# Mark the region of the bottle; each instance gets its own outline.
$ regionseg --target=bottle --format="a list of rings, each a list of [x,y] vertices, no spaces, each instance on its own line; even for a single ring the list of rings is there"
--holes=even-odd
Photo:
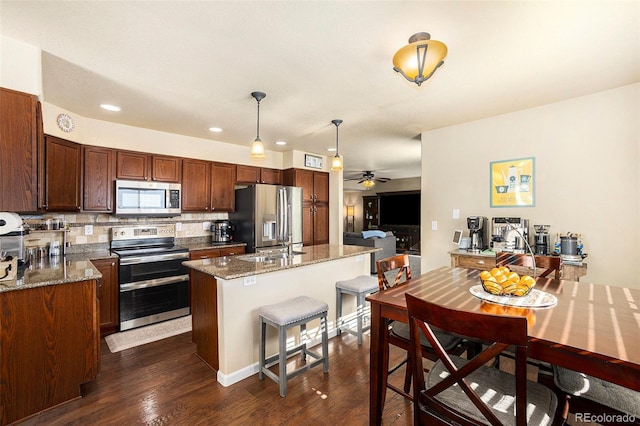
[[[581,256],[583,251],[583,243],[581,238],[581,234],[577,234],[577,240],[576,244],[577,248],[577,254]]]
[[[556,237],[554,244],[554,253],[555,255],[559,255],[561,251],[561,244],[560,233],[558,233],[557,232]]]

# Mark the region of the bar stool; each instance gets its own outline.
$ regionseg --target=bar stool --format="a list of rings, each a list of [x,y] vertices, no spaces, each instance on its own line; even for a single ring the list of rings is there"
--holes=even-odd
[[[327,319],[328,305],[325,303],[306,296],[300,296],[279,303],[263,306],[258,309],[260,325],[259,330],[260,341],[259,346],[259,379],[263,380],[265,374],[279,384],[280,390],[280,396],[285,397],[287,380],[321,363],[323,364],[323,372],[327,373],[329,368]],[[322,356],[307,349],[306,342],[306,323],[320,317],[322,332]],[[267,359],[265,355],[266,347],[266,328],[267,324],[278,329],[279,337],[279,352]],[[313,361],[289,373],[286,370],[286,364],[287,356],[298,353],[302,354],[302,360],[306,360],[307,355],[314,357]],[[300,325],[301,339],[299,346],[287,350],[287,329]],[[278,376],[268,369],[277,363],[279,366],[279,372]]]
[[[365,297],[369,294],[377,292],[379,288],[377,278],[373,276],[362,275],[355,278],[336,282],[336,304],[337,312],[336,327],[338,336],[343,331],[347,332],[353,335],[357,336],[358,346],[362,345],[363,337],[363,333],[371,328],[368,326],[363,328],[363,318],[365,303]],[[342,315],[342,298],[343,294],[347,294],[355,296],[357,300],[357,308],[356,312],[357,328],[356,330],[351,329],[348,325],[345,325]]]

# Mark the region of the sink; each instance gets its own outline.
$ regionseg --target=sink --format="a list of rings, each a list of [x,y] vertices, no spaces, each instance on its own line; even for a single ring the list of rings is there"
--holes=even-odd
[[[285,259],[289,257],[287,253],[266,253],[262,254],[250,254],[237,256],[237,259],[244,261],[251,262],[272,262],[279,259]],[[291,255],[300,255],[305,254],[305,252],[295,251]]]

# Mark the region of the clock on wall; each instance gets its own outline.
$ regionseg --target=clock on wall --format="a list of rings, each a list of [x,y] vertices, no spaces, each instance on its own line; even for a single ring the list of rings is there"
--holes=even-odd
[[[74,121],[72,117],[65,113],[64,113],[57,115],[57,124],[59,128],[63,131],[68,133],[73,131],[75,129],[75,125]]]

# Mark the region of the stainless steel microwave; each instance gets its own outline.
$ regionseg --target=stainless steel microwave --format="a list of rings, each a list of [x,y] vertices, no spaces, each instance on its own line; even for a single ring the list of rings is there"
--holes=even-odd
[[[141,216],[150,217],[168,217],[179,216],[181,213],[181,184],[173,183],[138,181],[120,180],[116,180],[115,187],[116,202],[115,215],[121,217]]]

